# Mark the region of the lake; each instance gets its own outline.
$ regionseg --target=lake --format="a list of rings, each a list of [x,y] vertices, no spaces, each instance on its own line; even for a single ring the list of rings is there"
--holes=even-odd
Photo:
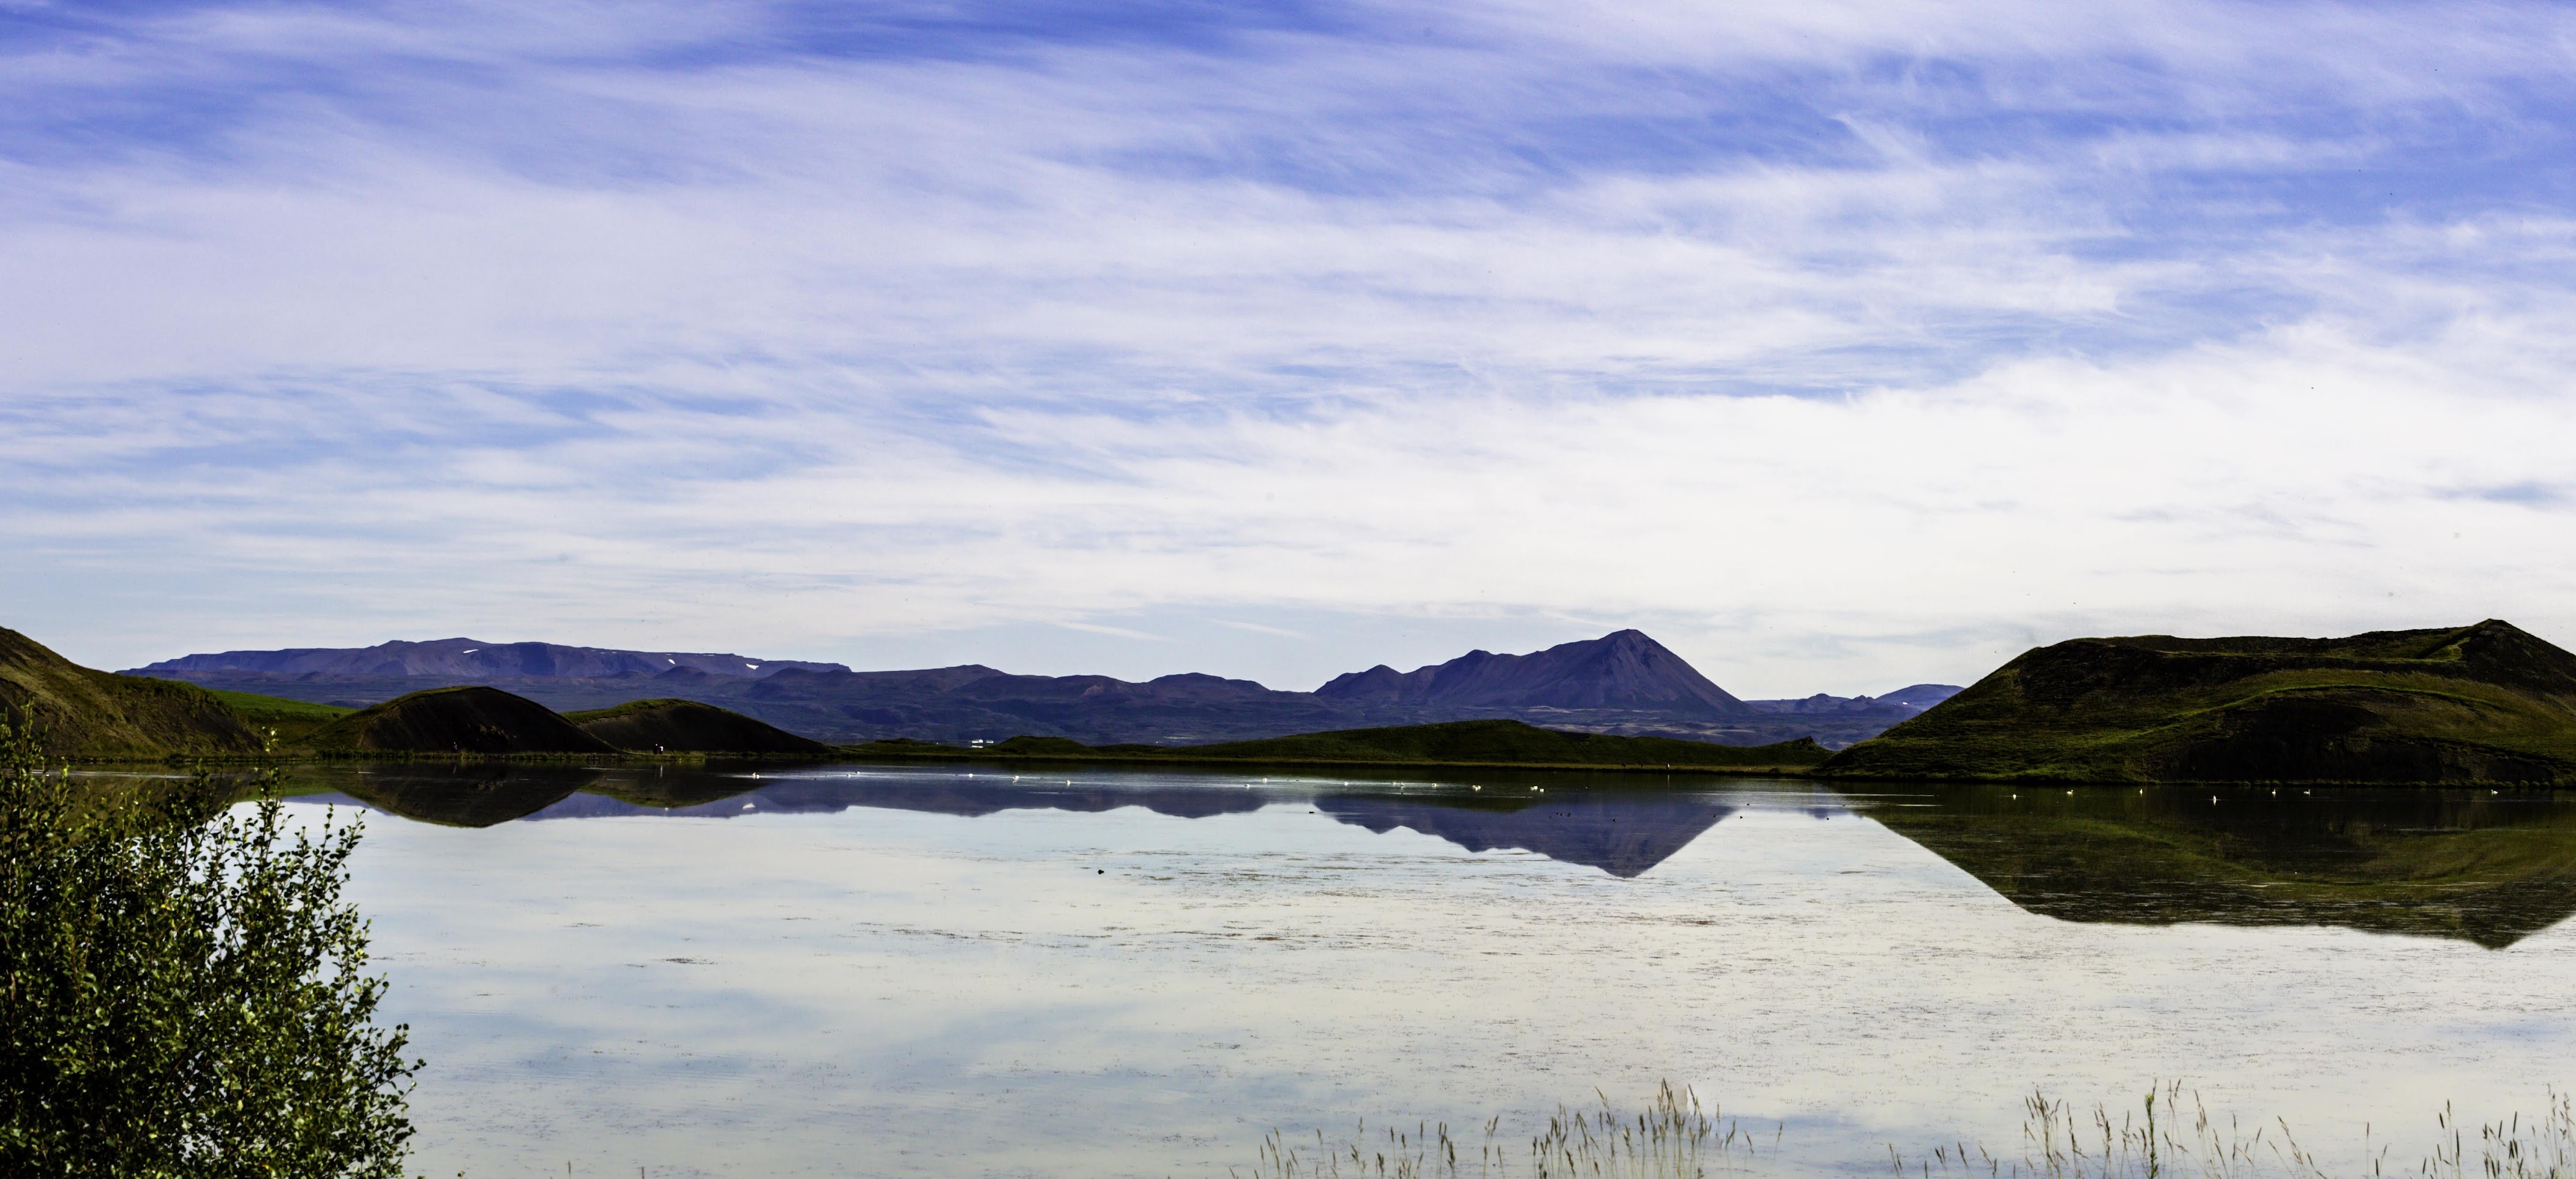
[[[2026,1095],[2130,1109],[2154,1083],[2181,1080],[2250,1129],[2277,1116],[2338,1172],[2385,1145],[2391,1171],[2415,1168],[2448,1101],[2466,1118],[2537,1112],[2576,1064],[2576,799],[2477,792],[1878,786],[1857,792],[1792,781],[1452,772],[1378,778],[818,764],[788,768],[317,767],[296,772],[298,820],[368,808],[351,894],[371,917],[390,1018],[410,1023],[419,1056],[415,1172],[441,1176],[1212,1175],[1251,1170],[1267,1131],[1334,1141],[1437,1121],[1521,1142],[1558,1104],[1635,1106],[1669,1079],[1759,1134],[1776,1173],[1875,1173],[1959,1141],[2019,1159]]]

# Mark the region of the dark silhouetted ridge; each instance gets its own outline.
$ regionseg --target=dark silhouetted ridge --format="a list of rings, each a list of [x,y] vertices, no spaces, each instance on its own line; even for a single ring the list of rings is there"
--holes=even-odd
[[[1646,634],[1630,628],[1596,639],[1563,644],[1528,655],[1500,655],[1478,650],[1448,662],[1398,674],[1384,665],[1338,677],[1317,690],[1316,696],[1347,702],[1442,707],[1617,709],[1665,712],[1683,716],[1720,717],[1749,714],[1752,710]]]
[[[147,665],[134,673],[185,678],[193,674],[232,672],[286,675],[324,675],[448,677],[477,681],[514,677],[595,678],[657,674],[676,669],[740,678],[762,678],[785,670],[847,671],[841,664],[761,659],[733,654],[619,650],[537,642],[491,643],[467,637],[416,642],[392,641],[365,648],[307,648],[194,654]]]
[[[461,638],[350,649],[322,648],[195,655],[149,665],[148,674],[219,689],[358,709],[429,688],[471,685],[497,688],[564,712],[605,710],[641,698],[686,699],[738,712],[806,738],[840,744],[903,738],[953,742],[1045,735],[1094,744],[1141,743],[1177,746],[1325,731],[1484,719],[1518,719],[1554,729],[1756,746],[1808,736],[1833,749],[1873,735],[1928,706],[1931,700],[1815,697],[1797,701],[1741,702],[1640,631],[1624,630],[1522,656],[1478,652],[1407,674],[1383,666],[1340,677],[1318,692],[1278,691],[1248,680],[1185,672],[1136,683],[1102,675],[1019,675],[980,665],[855,673],[837,664],[536,644],[484,644]]]
[[[612,753],[615,748],[538,703],[490,687],[466,686],[418,692],[350,714],[315,731],[309,739],[316,749],[364,752],[411,753],[469,753],[491,755],[543,753]]]
[[[751,717],[711,705],[679,699],[651,699],[632,702],[609,709],[566,714],[564,718],[585,732],[618,748],[636,752],[687,752],[825,755],[833,752],[832,747],[785,731]]]

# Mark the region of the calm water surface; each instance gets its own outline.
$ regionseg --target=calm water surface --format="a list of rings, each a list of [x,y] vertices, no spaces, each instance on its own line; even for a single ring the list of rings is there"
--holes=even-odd
[[[421,1056],[416,1171],[434,1175],[1083,1175],[1216,1175],[1251,1164],[1266,1130],[1505,1117],[1506,1135],[1561,1103],[1640,1099],[1668,1078],[1781,1137],[1785,1173],[1884,1172],[1890,1144],[1910,1156],[1964,1137],[2018,1157],[2022,1095],[2127,1104],[2159,1078],[2195,1083],[2213,1108],[2288,1121],[2333,1164],[2358,1163],[2364,1124],[2411,1169],[2447,1100],[2470,1116],[2540,1108],[2544,1087],[2576,1076],[2576,799],[2457,792],[2320,796],[2200,790],[1933,788],[1844,793],[1804,783],[1489,775],[1406,781],[835,765],[789,769],[308,770],[298,817],[370,807],[352,885]]]

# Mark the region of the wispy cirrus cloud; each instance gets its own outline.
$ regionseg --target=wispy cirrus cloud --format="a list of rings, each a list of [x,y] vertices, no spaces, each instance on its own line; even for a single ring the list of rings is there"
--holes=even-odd
[[[196,5],[7,9],[0,80],[0,482],[22,626],[116,664],[207,646],[367,641],[420,629],[858,659],[885,648],[1041,670],[1213,670],[1290,682],[1441,651],[1465,632],[1444,624],[1396,654],[1370,618],[1484,619],[1506,636],[1633,620],[1744,691],[1864,690],[1978,673],[2020,644],[2100,629],[2328,630],[2506,614],[2565,639],[2564,557],[2529,521],[2564,503],[2457,491],[2548,484],[2570,457],[2570,16],[2554,6],[2027,6],[1805,5],[1746,13],[1659,6],[1211,7]],[[1044,635],[1201,634],[1213,625],[1254,645],[1057,646]]]

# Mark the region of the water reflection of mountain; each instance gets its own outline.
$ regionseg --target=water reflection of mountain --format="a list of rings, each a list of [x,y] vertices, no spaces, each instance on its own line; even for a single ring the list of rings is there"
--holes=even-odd
[[[1176,817],[1193,818],[1252,811],[1281,800],[1278,794],[1247,789],[1188,786],[1164,788],[1096,787],[1078,785],[1018,784],[997,778],[989,782],[931,778],[903,780],[790,778],[759,780],[728,778],[731,790],[714,798],[700,798],[705,783],[676,783],[677,789],[653,780],[601,782],[587,794],[546,811],[540,818],[588,817],[594,814],[634,814],[645,808],[663,813],[726,816],[748,809],[774,813],[829,813],[860,806],[975,817],[1016,809],[1048,809],[1095,813],[1133,806]]]
[[[549,818],[635,813],[638,805],[680,814],[736,815],[749,811],[778,813],[827,812],[861,806],[978,817],[1017,808],[1096,813],[1132,806],[1183,819],[1242,813],[1281,802],[1304,802],[1340,821],[1381,833],[1402,827],[1447,840],[1470,851],[1515,848],[1629,877],[1639,875],[1680,850],[1736,808],[1696,795],[1566,795],[1567,801],[1542,803],[1527,795],[1489,801],[1460,795],[1349,793],[1316,796],[1298,789],[1200,785],[1161,787],[1022,784],[1003,781],[786,779],[716,802],[674,806],[681,798],[650,783],[602,782],[536,817]]]
[[[2002,786],[1941,786],[1897,805],[1862,803],[1857,809],[1955,864],[2028,911],[2072,921],[2153,924],[2193,921],[2244,925],[2319,924],[2371,931],[2452,937],[2499,949],[2576,914],[2576,807],[2550,795],[2428,790],[2354,791],[2131,789],[2050,790]]]
[[[1567,792],[1548,802],[1506,783],[1508,798],[1387,787],[1379,792],[1345,781],[1331,794],[1295,781],[1267,785],[1130,782],[980,780],[946,775],[837,778],[640,770],[583,770],[496,766],[361,774],[332,782],[343,794],[385,811],[434,824],[481,827],[520,818],[561,819],[662,815],[726,818],[756,813],[827,813],[863,806],[974,817],[1012,810],[1045,809],[1094,813],[1130,807],[1190,819],[1248,812],[1279,803],[1303,803],[1339,821],[1382,833],[1402,827],[1478,852],[1510,847],[1632,878],[1663,862],[1737,808],[1700,793]]]
[[[668,814],[736,815],[749,811],[777,813],[828,812],[861,806],[976,817],[1019,808],[1095,813],[1131,806],[1188,819],[1247,812],[1282,801],[1308,802],[1325,815],[1381,833],[1402,827],[1447,840],[1473,852],[1511,847],[1633,878],[1671,856],[1734,809],[1697,795],[1568,795],[1568,801],[1540,803],[1527,796],[1489,801],[1454,795],[1352,793],[1316,797],[1300,790],[1233,786],[1111,787],[946,780],[886,781],[791,779],[765,784],[728,778],[732,786],[759,788],[706,800],[648,779],[639,782],[603,781],[586,794],[559,802],[536,818],[562,818],[635,813],[646,807]]]
[[[2087,788],[1944,785],[1851,797],[1849,806],[1955,864],[2027,911],[2068,921],[2148,924],[2331,925],[2369,931],[2450,937],[2501,948],[2576,914],[2576,800],[2553,795],[2423,790],[2337,791]],[[1148,774],[1047,779],[931,772],[779,777],[672,767],[599,769],[491,764],[327,770],[309,783],[408,819],[478,828],[519,818],[824,813],[864,806],[970,817],[1032,808],[1099,813],[1132,806],[1182,818],[1208,818],[1292,802],[1377,833],[1404,827],[1476,852],[1510,847],[1632,878],[1659,865],[1739,808],[1740,800],[1686,790],[1637,791],[1633,778],[1493,775],[1480,795],[1412,783],[1281,779],[1262,783]]]
[[[1340,820],[1380,833],[1402,827],[1449,841],[1474,853],[1503,847],[1529,851],[1557,860],[1591,866],[1622,878],[1633,878],[1668,859],[1738,808],[1704,795],[1590,795],[1565,795],[1562,801],[1505,800],[1483,803],[1455,797],[1440,798],[1345,795],[1317,798],[1316,808]]]

